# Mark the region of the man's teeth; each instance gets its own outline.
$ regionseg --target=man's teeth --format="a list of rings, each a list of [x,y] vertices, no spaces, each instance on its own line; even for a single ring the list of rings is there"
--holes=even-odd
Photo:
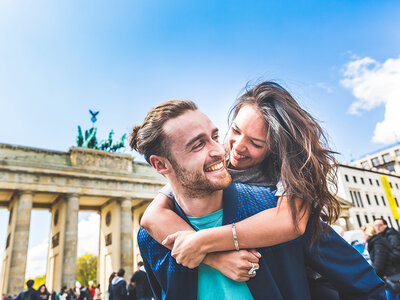
[[[206,171],[208,172],[217,170],[222,168],[223,166],[223,162],[221,162],[217,164],[212,166],[212,167],[207,168]]]

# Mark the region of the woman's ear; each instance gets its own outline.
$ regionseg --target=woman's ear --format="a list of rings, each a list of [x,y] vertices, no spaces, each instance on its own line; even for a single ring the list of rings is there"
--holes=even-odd
[[[156,155],[151,155],[150,158],[150,162],[153,167],[159,174],[164,175],[168,174],[170,172],[168,160],[164,157],[163,157]]]

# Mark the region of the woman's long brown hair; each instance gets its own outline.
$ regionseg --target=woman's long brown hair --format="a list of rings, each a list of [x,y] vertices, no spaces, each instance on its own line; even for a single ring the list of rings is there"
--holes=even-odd
[[[272,82],[263,82],[245,93],[237,101],[230,114],[235,118],[242,106],[251,105],[257,107],[265,119],[268,134],[267,138],[268,152],[267,156],[263,163],[266,172],[275,183],[281,178],[284,189],[284,194],[288,197],[294,223],[297,228],[301,216],[300,211],[305,212],[306,203],[310,204],[311,210],[310,219],[312,223],[312,244],[323,231],[323,227],[319,219],[321,219],[332,225],[340,215],[340,203],[329,190],[328,185],[332,190],[336,190],[336,170],[337,162],[334,156],[335,152],[329,150],[326,137],[322,129],[317,122],[309,113],[302,109],[289,93],[279,84]],[[301,206],[298,210],[293,200],[297,197],[304,199]]]

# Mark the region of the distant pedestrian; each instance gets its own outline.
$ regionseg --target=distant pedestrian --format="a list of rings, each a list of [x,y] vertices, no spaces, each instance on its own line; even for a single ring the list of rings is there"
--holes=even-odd
[[[364,234],[365,239],[367,243],[367,248],[370,255],[371,261],[374,268],[377,274],[381,279],[385,281],[388,276],[392,276],[400,273],[400,267],[394,264],[392,256],[390,255],[391,247],[389,242],[382,234],[378,234],[375,228],[372,224],[366,224],[361,228]],[[394,291],[386,284],[385,288],[388,300],[399,300],[400,298],[398,293]]]
[[[76,298],[77,298],[75,293],[74,290],[75,289],[70,288],[68,291],[68,293],[67,300],[76,300]]]
[[[94,283],[92,283],[89,288],[89,290],[91,294],[91,300],[93,300],[95,295],[95,288],[93,284]]]
[[[46,284],[42,284],[39,288],[38,291],[39,291],[39,295],[42,300],[48,300],[50,295],[50,294],[47,289],[45,285]]]
[[[110,293],[111,289],[112,281],[117,275],[117,273],[116,272],[112,272],[110,275],[108,285],[108,290],[106,292],[106,299],[104,300],[112,300],[111,291]]]
[[[26,283],[27,287],[28,288],[24,290],[15,297],[15,300],[41,300],[40,295],[39,297],[39,292],[34,289],[33,290],[34,280],[28,280]]]
[[[110,291],[110,299],[113,300],[127,300],[127,284],[124,278],[125,273],[125,269],[121,269],[117,272],[117,276],[112,279]]]
[[[375,219],[374,224],[375,228],[379,234],[383,236],[389,241],[391,248],[391,254],[393,258],[395,264],[396,264],[400,265],[400,233],[393,228],[389,228],[387,222],[384,218],[377,218],[379,219]]]
[[[96,289],[95,287],[93,299],[96,300],[101,300],[101,295],[102,293],[100,289],[100,284],[97,284]]]
[[[135,283],[136,287],[136,296],[138,300],[151,300],[153,296],[153,294],[149,283],[147,278],[146,271],[144,267],[143,262],[139,262],[137,265],[137,270],[133,275],[131,279],[131,283]]]

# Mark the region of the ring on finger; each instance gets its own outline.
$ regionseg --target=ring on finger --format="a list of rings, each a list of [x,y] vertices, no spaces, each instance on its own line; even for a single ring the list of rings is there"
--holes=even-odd
[[[252,266],[248,273],[250,275],[255,275],[257,270],[259,269],[256,267],[255,268],[255,264],[251,262]]]

